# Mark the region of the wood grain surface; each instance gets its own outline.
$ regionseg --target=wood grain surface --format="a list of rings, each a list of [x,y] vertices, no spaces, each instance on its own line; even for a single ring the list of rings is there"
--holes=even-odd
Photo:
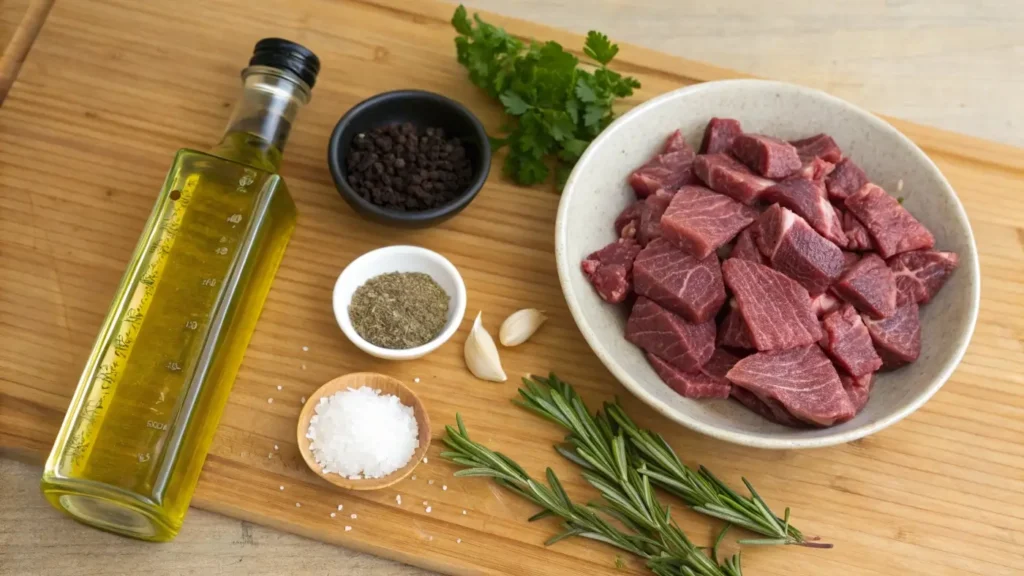
[[[1022,151],[905,123],[897,123],[934,158],[959,192],[976,228],[985,281],[980,325],[964,363],[945,388],[919,412],[896,427],[848,446],[808,452],[770,453],[721,444],[671,426],[627,396],[588,351],[560,300],[550,243],[557,197],[547,190],[514,189],[495,175],[477,201],[461,216],[431,231],[397,232],[359,221],[335,194],[322,159],[331,125],[344,110],[371,93],[398,87],[420,87],[444,92],[468,104],[492,128],[499,124],[498,111],[469,85],[451,57],[450,7],[427,4],[304,1],[270,9],[239,1],[179,7],[126,2],[58,3],[0,113],[0,443],[38,461],[48,449],[86,355],[175,147],[208,145],[219,135],[236,88],[236,73],[256,38],[274,33],[304,42],[334,66],[327,67],[294,131],[283,171],[300,206],[300,224],[248,352],[194,502],[197,506],[445,572],[464,573],[613,573],[614,553],[594,544],[563,542],[547,550],[538,545],[556,529],[552,523],[523,524],[533,509],[481,480],[455,480],[436,457],[396,488],[371,495],[338,492],[305,469],[292,442],[300,398],[339,373],[377,369],[406,380],[421,377],[417,390],[437,424],[449,423],[460,409],[475,436],[519,459],[534,473],[553,463],[574,496],[590,495],[573,469],[555,459],[549,447],[561,434],[508,404],[515,387],[476,382],[462,368],[459,348],[465,333],[423,362],[390,365],[362,355],[343,339],[330,314],[330,285],[345,263],[369,248],[404,241],[441,250],[462,270],[470,292],[470,308],[481,308],[492,331],[504,315],[524,305],[544,306],[553,317],[532,343],[504,355],[510,374],[556,368],[592,402],[621,394],[629,409],[669,436],[688,462],[701,462],[732,480],[745,473],[773,505],[793,505],[798,526],[838,543],[834,551],[756,549],[744,555],[748,574],[1014,574],[1024,570],[1024,448],[1024,403],[1020,391],[1024,345]],[[631,103],[688,83],[731,75],[718,69],[627,46],[621,67],[642,79],[645,88]],[[578,36],[495,17],[514,32],[578,45]],[[709,538],[713,527],[687,512],[675,515],[698,542]],[[347,534],[327,514],[340,503],[359,516]],[[280,456],[267,457],[274,442],[281,445]],[[419,501],[431,501],[430,515]]]

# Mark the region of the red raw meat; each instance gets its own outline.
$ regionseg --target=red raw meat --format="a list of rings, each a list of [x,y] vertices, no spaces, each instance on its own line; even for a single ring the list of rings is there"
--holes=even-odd
[[[888,264],[894,275],[897,291],[896,305],[900,306],[912,302],[923,304],[928,303],[943,286],[948,278],[958,266],[958,254],[951,252],[927,251],[913,251],[900,254],[889,260]]]
[[[828,241],[812,229],[804,219],[776,203],[763,213],[755,224],[754,237],[762,253],[769,258],[772,267],[800,283],[812,295],[822,294],[840,275],[843,268],[843,252],[833,243]]]
[[[708,188],[748,205],[755,203],[763,190],[775,184],[775,181],[757,176],[747,167],[726,154],[718,153],[697,156],[693,163],[694,172],[698,178],[706,184]]]
[[[868,253],[846,270],[831,289],[844,300],[854,305],[858,310],[876,318],[884,318],[889,316],[896,310],[896,283],[892,271],[880,257],[873,253]]]
[[[680,317],[647,298],[639,296],[627,322],[625,334],[627,340],[646,351],[654,354],[676,368],[685,372],[695,372],[709,360],[713,352],[716,328],[713,320],[698,324],[687,323]]]
[[[879,254],[884,258],[889,258],[897,254],[919,249],[931,249],[934,245],[934,238],[930,231],[924,226],[896,200],[879,187],[869,183],[845,200],[845,206],[867,229]]]
[[[919,311],[916,303],[910,303],[896,309],[895,313],[885,319],[877,320],[864,316],[862,318],[872,338],[876,351],[883,361],[883,366],[888,369],[893,369],[915,361],[919,357],[921,348]]]
[[[637,240],[642,246],[646,246],[651,241],[662,236],[661,218],[670,203],[675,192],[659,190],[643,200],[643,205],[640,211],[637,232]]]
[[[847,272],[855,263],[859,261],[861,257],[859,253],[847,251],[843,251],[843,257],[844,261],[843,266],[843,273]]]
[[[646,246],[637,256],[633,265],[633,276],[634,290],[637,294],[651,299],[690,322],[701,323],[713,318],[726,300],[726,295],[719,262],[714,253],[700,261],[661,238],[657,238]]]
[[[616,218],[614,224],[616,232],[621,238],[632,238],[636,237],[638,230],[637,230],[642,208],[644,205],[644,201],[635,201],[626,207]]]
[[[627,178],[638,198],[644,198],[656,192],[660,189],[674,190],[685,184],[694,183],[692,164],[694,159],[694,151],[686,142],[681,133],[677,130],[668,137],[661,153],[657,155],[635,171]]]
[[[722,321],[718,329],[717,340],[718,345],[739,349],[751,350],[755,348],[745,321],[742,316],[734,299],[729,300],[729,309],[725,317]]]
[[[839,309],[842,304],[840,301],[828,292],[824,292],[813,298],[811,304],[812,309],[819,318],[835,310]]]
[[[700,149],[700,154],[713,154],[727,152],[734,138],[743,133],[740,122],[737,120],[724,118],[712,118],[706,127]]]
[[[716,398],[727,398],[732,387],[728,380],[710,377],[702,371],[691,373],[683,372],[656,356],[648,352],[645,356],[663,382],[684,397],[693,399]]]
[[[832,363],[816,344],[791,349],[756,353],[741,360],[728,372],[727,377],[734,385],[747,389],[762,400],[773,399],[780,403],[790,414],[803,421],[820,426],[829,426],[852,418],[855,410]]]
[[[842,203],[848,197],[858,191],[869,181],[864,171],[851,159],[847,158],[837,163],[833,171],[826,179],[826,188],[830,199]]]
[[[777,203],[805,219],[809,225],[826,239],[841,247],[847,247],[847,239],[836,211],[826,197],[825,191],[821,184],[812,180],[798,178],[783,181],[763,191],[761,198],[769,203]]]
[[[839,367],[854,376],[861,376],[875,372],[881,367],[882,361],[874,349],[871,337],[860,316],[853,307],[848,304],[824,317],[823,324],[827,339],[825,349]]]
[[[817,157],[802,160],[801,168],[786,179],[795,179],[797,178],[816,181],[822,186],[822,192],[824,192],[824,180],[835,168],[834,164]]]
[[[822,336],[820,324],[811,307],[810,297],[806,289],[795,281],[770,268],[740,259],[727,259],[722,267],[725,283],[732,290],[752,340],[757,350],[775,350],[807,345],[817,342]]]
[[[840,211],[841,215],[842,227],[847,239],[847,248],[851,250],[869,251],[874,249],[874,244],[868,231],[860,221],[851,213],[847,211]]]
[[[777,401],[771,398],[762,399],[752,392],[738,386],[732,386],[730,396],[752,411],[768,420],[787,426],[797,428],[809,428],[808,424],[794,417]]]
[[[738,258],[765,265],[770,265],[768,260],[759,250],[754,239],[754,231],[755,225],[751,225],[746,228],[738,235],[729,257],[732,258]]]
[[[676,193],[661,219],[662,237],[699,259],[703,259],[714,253],[719,247],[729,242],[744,228],[754,221],[757,216],[757,210],[741,204],[722,194],[718,194],[700,186],[684,186]]]
[[[843,153],[833,138],[826,134],[822,133],[803,139],[789,142],[795,147],[800,158],[804,161],[815,158],[819,158],[829,163],[834,164],[840,161],[843,157]]]
[[[868,402],[870,392],[873,385],[875,374],[873,373],[866,374],[860,377],[856,377],[840,372],[839,374],[843,387],[855,409],[856,413],[860,412]]]
[[[756,173],[767,178],[779,179],[784,178],[801,168],[802,163],[795,147],[785,141],[769,136],[753,134],[740,134],[733,139],[730,148],[732,154]]]
[[[589,255],[581,264],[582,271],[593,285],[601,298],[610,303],[619,303],[625,300],[632,287],[631,273],[634,261],[641,248],[633,239],[620,239]]]

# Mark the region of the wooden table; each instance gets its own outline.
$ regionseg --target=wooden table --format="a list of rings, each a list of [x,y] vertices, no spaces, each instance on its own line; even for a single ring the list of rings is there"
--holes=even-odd
[[[744,0],[715,4],[664,0],[649,0],[626,3],[613,0],[512,1],[474,0],[469,5],[579,31],[596,28],[609,33],[613,38],[762,75],[821,87],[876,111],[1017,145],[1024,145],[1024,99],[1024,60],[1018,58],[1024,44],[1024,5],[1008,1],[999,6],[965,8],[963,2],[934,2],[894,6],[884,2],[843,3],[835,6],[779,1],[766,8],[763,3]],[[186,529],[172,545],[152,546],[86,529],[56,514],[38,497],[38,468],[0,458],[0,574],[174,574],[419,574],[423,571],[198,510],[191,511]],[[5,0],[0,6],[0,45],[6,45],[31,3],[23,0]]]

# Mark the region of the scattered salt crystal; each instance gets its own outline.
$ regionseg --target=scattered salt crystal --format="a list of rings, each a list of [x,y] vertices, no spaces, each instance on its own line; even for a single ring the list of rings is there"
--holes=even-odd
[[[424,464],[428,463],[428,458],[426,457],[425,456],[422,460],[422,461]]]
[[[274,400],[271,396],[271,398],[268,398],[267,402],[271,404],[272,404]]]
[[[340,504],[337,506],[337,510],[339,511],[343,510],[343,506],[344,505]]]
[[[401,495],[396,495],[396,502],[399,506],[400,505],[402,504],[402,500]]]
[[[427,505],[426,510],[425,508],[426,513],[431,513],[432,509],[432,507],[428,506]]]
[[[312,420],[305,436],[311,440],[310,449],[315,460],[322,468],[349,478],[381,478],[406,465],[419,445],[418,430],[413,409],[402,404],[397,396],[385,394],[365,386],[357,389],[350,389],[322,398],[315,408],[316,417]]]
[[[273,453],[268,453],[268,459],[272,458],[273,457]]]
[[[900,191],[902,191],[904,186],[904,182],[903,179],[899,179],[897,186],[897,190]]]
[[[412,475],[411,480],[415,481],[417,478],[417,476],[416,475]]]
[[[429,485],[433,485],[435,480],[432,479],[428,480],[428,482]]]
[[[274,450],[276,451],[279,450],[279,446],[275,444],[274,446]]]
[[[279,391],[283,389],[283,386],[281,385],[279,385],[276,387]]]
[[[466,510],[462,510],[462,515],[467,515],[467,511]]]
[[[420,378],[419,377],[415,377],[417,378],[414,378],[414,383],[418,383],[420,382]]]
[[[300,400],[301,403],[304,404],[306,403],[306,397],[304,396],[302,396]]]
[[[280,487],[279,485],[279,490],[283,491],[285,488],[282,484]]]
[[[296,501],[295,506],[298,507],[296,508],[301,507],[301,503],[297,502]]]
[[[357,519],[357,514],[353,513],[350,517],[352,519]]]
[[[309,348],[308,346],[303,346],[302,349],[304,352],[308,352]]]
[[[331,514],[330,512],[330,517],[332,518],[336,517],[336,513],[332,512]]]
[[[302,370],[306,370],[307,368],[306,364],[302,364],[301,367]]]
[[[350,526],[345,526],[345,531],[347,532],[352,530],[352,527]]]
[[[423,506],[427,506],[429,505],[427,501],[423,501]]]
[[[443,491],[447,491],[447,489],[448,489],[446,485],[442,485],[442,489]]]
[[[461,538],[458,538],[456,541],[457,544],[462,542]]]

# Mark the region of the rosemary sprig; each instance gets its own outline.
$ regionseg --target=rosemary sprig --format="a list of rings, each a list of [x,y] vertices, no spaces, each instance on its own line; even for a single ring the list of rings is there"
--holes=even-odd
[[[563,531],[545,542],[549,545],[570,536],[580,536],[604,542],[646,559],[650,569],[659,576],[742,576],[740,557],[732,557],[720,566],[690,541],[670,517],[670,511],[659,504],[654,497],[649,478],[632,469],[620,468],[626,475],[623,483],[596,483],[607,504],[579,505],[570,499],[553,471],[547,468],[547,485],[533,479],[513,460],[470,439],[460,415],[457,414],[457,429],[447,425],[444,441],[451,450],[442,453],[441,457],[465,467],[454,475],[491,477],[502,486],[543,508],[531,521],[554,514],[564,520]],[[617,519],[627,531],[621,530],[598,515],[598,510]],[[626,466],[625,453],[618,453],[616,465]],[[617,450],[625,450],[624,439],[620,436]]]
[[[623,480],[623,469],[632,470],[679,497],[695,511],[747,529],[767,538],[740,540],[742,544],[790,544],[827,548],[832,545],[808,541],[800,531],[789,522],[790,512],[787,508],[783,519],[776,516],[747,480],[742,479],[752,497],[742,497],[702,466],[696,471],[685,466],[663,437],[653,432],[639,428],[618,404],[605,403],[604,410],[592,415],[572,386],[552,374],[547,378],[533,376],[523,379],[526,388],[518,390],[523,399],[515,403],[569,430],[567,440],[572,447],[558,446],[556,450],[585,469],[584,477],[601,490],[601,484]],[[619,462],[613,454],[626,458],[629,462]],[[628,438],[629,450],[622,446],[624,437]]]

